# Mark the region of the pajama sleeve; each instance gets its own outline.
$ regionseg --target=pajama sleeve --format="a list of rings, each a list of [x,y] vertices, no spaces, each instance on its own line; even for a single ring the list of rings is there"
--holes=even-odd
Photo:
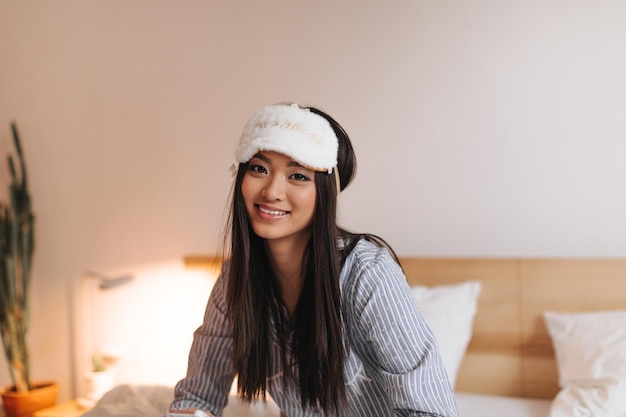
[[[229,391],[235,374],[232,363],[232,339],[226,317],[225,290],[225,280],[222,274],[215,284],[208,301],[202,325],[194,333],[194,337],[189,356],[187,373],[186,377],[177,383],[175,389],[175,398],[171,406],[175,409],[184,409],[190,407],[196,407],[210,412],[219,417],[227,404]]]
[[[354,263],[348,281],[350,319],[352,339],[362,346],[356,348],[381,377],[395,414],[399,416],[434,416],[457,417],[458,413],[450,383],[441,358],[434,335],[420,313],[417,305],[411,296],[405,275],[386,249],[379,248],[379,250],[366,252]]]

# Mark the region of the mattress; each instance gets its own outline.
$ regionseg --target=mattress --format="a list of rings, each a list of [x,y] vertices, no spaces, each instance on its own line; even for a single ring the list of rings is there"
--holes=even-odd
[[[160,417],[169,404],[173,395],[173,389],[169,387],[155,386],[123,385],[115,388],[106,394],[93,409],[86,413],[84,417],[144,417],[151,416]],[[481,394],[457,392],[456,397],[460,417],[549,417],[550,400],[518,398]],[[223,417],[275,417],[280,416],[280,412],[275,404],[269,400],[267,404],[260,403],[247,406],[241,405],[236,397],[231,396],[229,403],[223,413]]]
[[[455,395],[459,411],[459,417],[548,417],[550,408],[551,401],[542,399],[532,399],[491,395],[457,392]],[[224,417],[273,417],[281,415],[278,409],[274,403],[252,405],[251,407],[245,407],[237,404],[238,400],[232,397],[229,405],[224,411]]]
[[[503,416],[510,417],[548,417],[550,408],[551,401],[544,399],[533,399],[480,394],[457,392],[455,395],[459,411],[460,417],[499,417]]]

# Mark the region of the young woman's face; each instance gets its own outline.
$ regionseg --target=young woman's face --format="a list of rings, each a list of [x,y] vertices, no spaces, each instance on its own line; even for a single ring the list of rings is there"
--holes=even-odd
[[[310,229],[315,207],[316,195],[315,172],[302,166],[284,154],[275,152],[263,151],[254,156],[249,162],[247,171],[243,179],[241,188],[250,222],[255,233],[262,238],[269,240],[302,239],[307,242],[311,233]]]

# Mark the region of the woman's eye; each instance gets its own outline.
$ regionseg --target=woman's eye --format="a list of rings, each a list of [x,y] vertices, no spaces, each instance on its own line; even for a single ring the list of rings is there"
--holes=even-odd
[[[251,164],[248,169],[253,172],[260,173],[267,173],[267,171],[265,167],[261,165]]]
[[[300,173],[295,173],[291,175],[290,178],[299,181],[308,181],[309,179],[308,177]]]

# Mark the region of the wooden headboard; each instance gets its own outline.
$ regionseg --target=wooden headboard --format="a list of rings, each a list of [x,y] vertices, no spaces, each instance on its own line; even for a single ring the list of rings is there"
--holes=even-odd
[[[553,398],[559,390],[556,363],[551,341],[542,317],[544,310],[573,312],[612,309],[626,309],[626,259],[452,259],[400,258],[409,283],[432,286],[474,279],[482,281],[483,287],[474,324],[473,336],[460,370],[456,390],[462,391],[541,398]]]
[[[400,259],[409,284],[433,286],[471,280],[480,280],[483,285],[474,325],[473,336],[462,364],[455,389],[461,391],[535,398],[553,398],[559,390],[556,364],[552,345],[541,314],[546,310],[570,312],[617,309],[626,309],[626,259],[502,259],[470,258],[466,259],[403,257]],[[186,266],[198,268],[215,268],[215,257],[190,256],[185,258]]]

